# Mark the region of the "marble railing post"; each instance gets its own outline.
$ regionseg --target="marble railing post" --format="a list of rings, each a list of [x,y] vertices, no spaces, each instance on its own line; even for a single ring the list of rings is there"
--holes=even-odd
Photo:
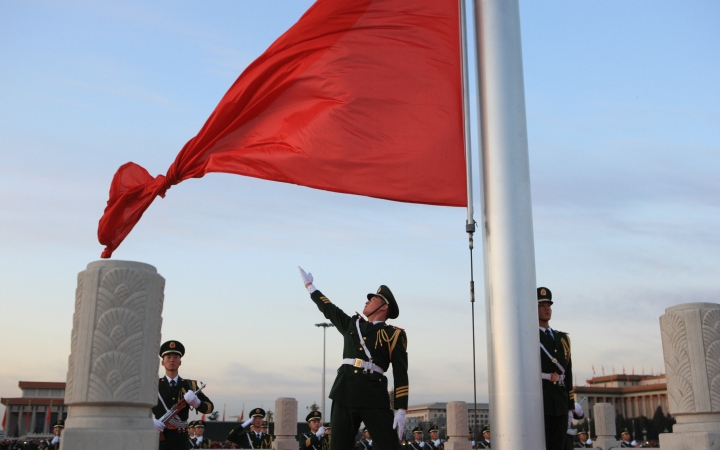
[[[297,450],[298,444],[296,437],[297,433],[298,411],[298,402],[293,398],[277,398],[275,405],[275,425],[274,432],[276,437],[272,445],[273,449],[278,450]]]
[[[159,361],[157,350],[160,344],[161,318],[163,303],[164,279],[153,266],[137,262],[110,260],[92,262],[78,277],[65,402],[69,406],[68,417],[61,441],[61,450],[94,450],[100,448],[114,450],[158,449],[159,437],[153,427],[151,408],[157,404],[158,373]]]
[[[687,303],[667,308],[660,318],[661,335],[667,382],[669,410],[677,422],[673,427],[673,433],[660,434],[660,448],[669,449],[681,448],[704,449],[720,449],[720,304],[708,303]]]
[[[444,443],[445,450],[471,450],[471,442],[467,439],[468,431],[468,408],[465,402],[452,401],[447,404],[447,433],[448,441]]]
[[[597,438],[593,442],[593,448],[598,448],[608,450],[615,447],[619,447],[620,443],[616,439],[616,428],[615,419],[616,415],[615,408],[611,403],[598,403],[594,405],[593,410],[595,425],[595,431]]]

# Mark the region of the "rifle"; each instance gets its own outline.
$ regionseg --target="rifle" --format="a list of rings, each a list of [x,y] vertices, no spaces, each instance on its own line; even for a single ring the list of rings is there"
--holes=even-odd
[[[187,405],[186,401],[182,398],[174,405],[162,416],[158,420],[166,424],[179,414]],[[195,392],[197,394],[207,385],[201,382],[198,388]],[[163,441],[164,439],[164,435],[161,431],[160,436],[160,440]]]

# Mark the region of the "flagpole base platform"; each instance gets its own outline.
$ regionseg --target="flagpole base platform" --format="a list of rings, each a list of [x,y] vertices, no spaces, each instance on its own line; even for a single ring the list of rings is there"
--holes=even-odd
[[[158,374],[164,285],[165,281],[153,266],[139,262],[112,260],[102,260],[91,263],[78,276],[65,401],[69,408],[68,417],[61,438],[61,450],[96,450],[157,449],[159,445],[159,433],[154,429],[151,408],[157,404]]]
[[[111,448],[115,450],[153,450],[158,448],[159,442],[159,434],[152,426],[151,413],[147,407],[136,407],[108,406],[100,405],[98,406],[75,406],[71,408],[61,440],[62,449],[88,449]]]

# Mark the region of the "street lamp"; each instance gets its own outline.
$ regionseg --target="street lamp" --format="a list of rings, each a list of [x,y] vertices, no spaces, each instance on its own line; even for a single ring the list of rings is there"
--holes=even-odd
[[[325,415],[325,390],[326,384],[325,380],[326,364],[326,331],[328,327],[334,327],[333,323],[319,323],[314,326],[323,328],[323,358],[322,381],[322,408],[321,412],[323,418],[327,419]]]

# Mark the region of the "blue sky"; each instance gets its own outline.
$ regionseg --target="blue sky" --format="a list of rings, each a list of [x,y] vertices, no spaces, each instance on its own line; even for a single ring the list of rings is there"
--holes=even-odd
[[[684,302],[716,302],[720,294],[720,25],[720,3],[712,1],[520,1],[538,283],[551,288],[556,299],[553,326],[572,334],[578,383],[598,372],[663,370],[658,319],[666,307]],[[113,174],[121,164],[132,160],[155,174],[164,173],[185,142],[195,134],[234,79],[308,8],[310,0],[237,2],[125,2],[121,5],[87,2],[3,2],[0,6],[0,204],[0,397],[19,395],[18,380],[65,380],[77,273],[101,254],[95,235]],[[468,286],[469,271],[464,209],[396,203],[223,174],[213,174],[172,187],[166,198],[157,200],[113,257],[152,263],[166,279],[163,338],[181,340],[189,350],[181,374],[208,382],[207,395],[232,415],[261,404],[270,408],[278,396],[298,397],[301,409],[320,398],[321,331],[313,325],[322,319],[303,288],[295,267],[300,264],[315,275],[318,288],[349,313],[361,308],[364,295],[383,283],[393,288],[402,312],[395,324],[406,329],[409,337],[411,403],[472,399],[472,383]],[[479,401],[487,401],[484,300],[476,304]],[[341,336],[328,331],[328,388],[341,354]],[[476,247],[476,280],[482,282],[482,248]]]

